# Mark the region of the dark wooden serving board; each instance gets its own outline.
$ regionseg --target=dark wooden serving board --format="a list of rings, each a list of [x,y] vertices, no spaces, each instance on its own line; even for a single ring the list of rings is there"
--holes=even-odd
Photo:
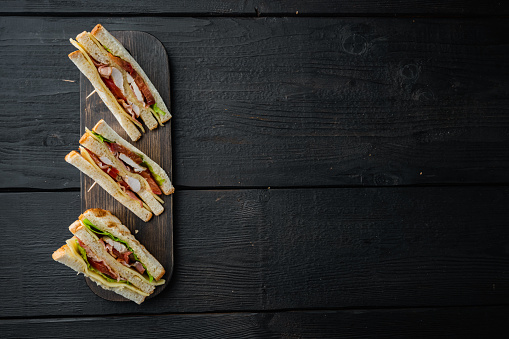
[[[92,208],[100,208],[109,210],[121,220],[123,224],[127,226],[139,241],[156,257],[166,270],[164,277],[166,283],[158,287],[149,298],[158,294],[166,287],[172,274],[173,264],[173,195],[167,196],[162,195],[165,210],[161,215],[155,216],[148,222],[143,221],[107,193],[98,185],[89,190],[94,181],[87,176],[81,173],[81,207],[82,211]],[[161,166],[172,179],[172,161],[171,120],[155,129],[150,131],[144,126],[145,132],[139,140],[134,142],[130,139],[115,118],[96,93],[89,95],[94,89],[86,77],[81,74],[80,81],[80,125],[81,133],[85,133],[85,127],[91,129],[100,119],[104,119],[119,135],[133,144]],[[161,42],[151,35],[143,32],[132,31],[111,32],[126,48],[140,65],[158,90],[170,110],[170,79],[168,57],[165,49]],[[105,299],[115,301],[125,301],[128,300],[114,293],[98,287],[94,282],[87,278],[87,284],[94,293]]]

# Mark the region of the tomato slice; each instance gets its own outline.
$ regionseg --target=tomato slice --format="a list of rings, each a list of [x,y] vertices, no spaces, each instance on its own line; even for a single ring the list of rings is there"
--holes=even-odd
[[[142,164],[143,160],[140,156],[121,145],[117,143],[112,143],[108,145],[110,150],[113,154],[120,153],[122,153],[128,157],[132,160],[137,164]]]
[[[121,91],[115,84],[112,78],[103,78],[104,77],[101,78],[106,85],[110,90],[112,92],[116,99],[121,99],[125,100],[125,98]]]
[[[148,170],[148,169],[140,173],[140,175],[147,180],[148,183],[153,193],[157,195],[161,195],[162,193],[159,187]]]
[[[118,275],[114,272],[110,270],[108,266],[106,265],[101,261],[96,261],[90,257],[89,256],[87,250],[88,247],[78,238],[77,238],[80,245],[85,251],[87,254],[87,260],[92,267],[98,271],[109,276],[110,277],[114,279],[117,279]]]
[[[104,274],[110,275],[109,269],[108,269],[106,265],[103,264],[103,262],[97,262],[90,258],[87,258],[91,266],[97,270],[98,271]]]
[[[136,84],[142,93],[145,98],[147,106],[148,105],[152,105],[156,102],[148,87],[141,76],[135,71],[132,75]]]
[[[111,176],[115,181],[119,181],[118,180],[119,171],[116,168],[112,167],[110,167],[109,170],[105,170],[105,172]]]
[[[155,100],[150,90],[146,84],[143,79],[134,69],[130,63],[124,60],[109,53],[110,57],[122,68],[132,76],[136,84],[142,93],[146,101],[146,104],[150,106],[154,104]]]
[[[108,53],[111,58],[121,67],[127,72],[128,72],[131,76],[133,72],[135,72],[131,64],[123,59],[113,55],[110,53]]]

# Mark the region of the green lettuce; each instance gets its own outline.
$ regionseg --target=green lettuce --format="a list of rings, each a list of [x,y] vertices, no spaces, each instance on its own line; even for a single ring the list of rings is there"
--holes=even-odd
[[[159,186],[163,186],[161,185],[166,181],[156,173],[154,171],[151,165],[148,163],[144,161],[140,164],[142,165],[148,168],[148,169]]]
[[[89,262],[87,256],[85,249],[81,247],[77,239],[76,242],[77,248],[81,257],[82,257],[86,264],[88,269],[95,272],[100,275],[106,280],[109,282],[113,282],[114,283],[118,282],[123,283],[130,284],[129,282],[125,280],[121,280],[117,281],[118,280],[113,279],[92,267]]]
[[[134,252],[132,248],[124,241],[116,237],[110,233],[101,230],[96,227],[87,219],[85,219],[85,218],[81,220],[84,225],[92,232],[100,235],[104,235],[107,236],[113,240],[121,243],[125,245],[129,251],[133,254],[135,260],[139,262],[139,260],[137,256]],[[149,278],[149,281],[152,282],[154,278],[153,277],[147,270],[146,266],[142,263],[140,262],[145,269],[145,272]]]
[[[99,139],[102,143],[106,142],[110,143],[114,143],[115,142],[108,139],[97,133],[96,132],[91,130],[90,132]]]
[[[140,164],[140,165],[145,167],[148,169],[159,186],[163,186],[161,185],[166,181],[156,173],[155,172],[152,167],[148,162],[144,161],[144,158],[142,154],[136,153],[143,161]]]
[[[159,108],[155,102],[154,104],[150,106],[155,112],[161,116],[165,115],[166,113]]]

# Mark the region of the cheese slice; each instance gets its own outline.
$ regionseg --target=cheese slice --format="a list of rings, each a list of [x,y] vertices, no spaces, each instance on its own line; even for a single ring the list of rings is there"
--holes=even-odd
[[[131,285],[124,283],[107,281],[106,279],[97,273],[88,269],[87,265],[83,259],[78,253],[76,241],[72,238],[66,241],[67,245],[71,250],[73,258],[74,256],[82,265],[83,270],[85,273],[85,275],[96,282],[109,287],[124,288],[129,289],[138,294],[142,295],[146,297],[150,295],[150,294],[144,292]]]
[[[164,204],[164,202],[158,195],[154,194],[150,188],[149,186],[149,191],[156,200],[162,204]]]

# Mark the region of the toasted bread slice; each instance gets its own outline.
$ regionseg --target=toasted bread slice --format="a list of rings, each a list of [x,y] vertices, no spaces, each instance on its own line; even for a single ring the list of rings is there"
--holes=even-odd
[[[72,151],[66,155],[65,160],[72,165],[88,176],[98,184],[114,198],[130,210],[140,218],[146,222],[150,220],[153,214],[148,210],[140,205],[140,203],[126,195],[121,189],[119,185],[104,172],[97,167],[97,165],[91,163],[76,151]]]
[[[132,119],[117,101],[111,92],[106,86],[102,80],[94,65],[89,62],[80,50],[68,54],[71,60],[90,81],[98,94],[109,109],[132,140],[135,141],[141,137],[141,133],[136,126]]]
[[[83,274],[88,277],[103,289],[110,290],[128,299],[140,304],[145,300],[146,295],[141,294],[123,284],[113,284],[108,282],[98,275],[88,272],[86,264],[81,257],[74,252],[69,246],[74,239],[69,239],[68,244],[64,245],[52,254],[52,258],[56,261],[61,263],[69,267],[75,271]]]

